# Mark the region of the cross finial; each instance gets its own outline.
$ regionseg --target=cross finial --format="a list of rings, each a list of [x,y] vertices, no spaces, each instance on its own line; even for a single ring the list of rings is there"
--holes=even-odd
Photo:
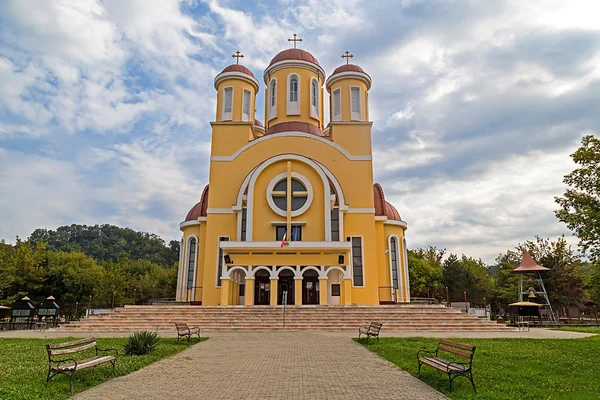
[[[341,57],[346,59],[346,63],[348,64],[349,62],[349,58],[353,58],[354,57],[352,53],[351,55],[349,51],[346,51]]]
[[[244,55],[238,50],[239,51],[235,51],[237,52],[231,56],[234,58],[236,58],[236,64],[239,64],[239,60],[240,58],[244,58]]]
[[[295,32],[293,35],[293,38],[288,38],[287,40],[294,43],[294,48],[296,48],[297,41],[298,42],[300,42],[304,40],[300,38],[297,38],[297,34]]]

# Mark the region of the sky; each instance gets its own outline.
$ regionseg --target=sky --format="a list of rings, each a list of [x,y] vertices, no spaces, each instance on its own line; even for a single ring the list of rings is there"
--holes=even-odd
[[[373,132],[374,176],[408,225],[407,240],[410,248],[432,245],[492,262],[498,254],[538,235],[555,239],[564,233],[574,245],[571,232],[554,217],[554,197],[564,193],[563,176],[576,167],[569,157],[586,134],[599,134],[600,120],[600,2],[568,0],[390,0],[365,1],[355,0],[274,0],[254,2],[241,0],[4,0],[0,2],[0,237],[11,243],[38,228],[54,229],[64,224],[110,224],[157,233],[166,240],[180,239],[179,223],[198,200],[208,176],[211,125],[217,104],[213,78],[234,60],[230,56],[238,49],[245,55],[242,61],[258,77],[276,54],[290,46],[286,39],[296,32],[303,40],[299,47],[311,52],[329,74],[342,63],[341,54],[349,49],[354,59],[374,80],[369,97]]]

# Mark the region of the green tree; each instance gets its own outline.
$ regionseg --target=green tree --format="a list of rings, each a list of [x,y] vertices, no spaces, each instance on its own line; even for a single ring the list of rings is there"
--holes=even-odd
[[[445,250],[440,250],[432,246],[422,249],[408,250],[408,261],[411,297],[427,297],[429,288],[429,295],[439,299],[443,298],[443,276],[442,261]]]
[[[488,298],[491,290],[491,280],[487,272],[486,266],[482,261],[464,255],[459,259],[455,254],[450,254],[447,259],[443,261],[443,271],[444,283],[451,295],[453,301],[463,301],[464,293],[467,292],[467,300],[473,304],[484,305],[483,297]]]
[[[583,252],[589,252],[594,261],[600,257],[600,140],[592,135],[587,135],[582,140],[582,145],[571,156],[573,160],[579,167],[564,177],[564,182],[568,187],[563,196],[554,198],[560,207],[555,213],[558,219],[566,224],[569,229],[573,231],[578,238]]]
[[[99,295],[99,283],[102,279],[104,273],[104,269],[98,265],[93,259],[79,251],[67,252],[48,252],[47,279],[45,286],[48,295],[52,295],[61,301],[72,303],[76,302],[85,303],[91,294],[94,298]]]

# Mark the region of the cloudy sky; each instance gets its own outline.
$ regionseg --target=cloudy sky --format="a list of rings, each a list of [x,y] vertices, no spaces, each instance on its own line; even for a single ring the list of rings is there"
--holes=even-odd
[[[275,53],[288,47],[287,38],[296,31],[304,40],[301,47],[313,53],[328,73],[343,62],[340,56],[347,49],[374,80],[370,95],[376,178],[409,225],[409,247],[432,244],[492,261],[497,254],[536,235],[554,238],[569,231],[555,219],[553,197],[564,193],[562,177],[574,167],[569,157],[584,134],[598,134],[600,124],[600,2],[567,0],[439,0],[370,0],[247,1],[226,0],[4,0],[0,2],[0,237],[13,242],[16,235],[26,237],[37,227],[53,229],[59,225],[109,223],[157,233],[167,240],[179,238],[178,224],[199,197],[207,179],[210,126],[215,107],[214,76],[232,61],[231,54],[239,49],[247,56],[242,60],[258,77]]]

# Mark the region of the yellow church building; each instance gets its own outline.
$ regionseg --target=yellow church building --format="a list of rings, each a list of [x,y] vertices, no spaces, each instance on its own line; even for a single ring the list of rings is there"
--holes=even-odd
[[[347,63],[350,56],[346,51],[346,62],[327,77],[324,70],[309,52],[297,48],[294,34],[294,47],[276,54],[264,72],[264,124],[255,119],[256,103],[261,84],[249,69],[236,63],[225,68],[214,80],[217,97],[216,116],[212,128],[209,183],[180,226],[182,233],[176,300],[201,305],[371,305],[410,301],[405,233],[407,226],[395,208],[385,200],[383,188],[373,181],[371,134],[372,123],[369,119],[369,93],[372,79],[361,67]],[[329,110],[324,107],[324,95],[329,95]],[[325,126],[326,114],[330,123]]]

